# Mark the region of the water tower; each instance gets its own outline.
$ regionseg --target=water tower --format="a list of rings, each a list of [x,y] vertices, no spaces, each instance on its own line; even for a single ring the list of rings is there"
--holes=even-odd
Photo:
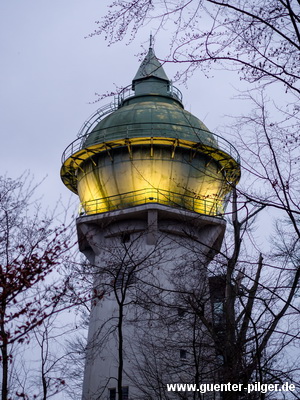
[[[91,310],[83,393],[83,400],[149,398],[138,379],[138,367],[142,362],[140,336],[155,338],[154,345],[168,336],[165,343],[172,343],[162,323],[149,317],[161,307],[158,300],[162,296],[170,302],[175,300],[170,294],[180,267],[182,280],[191,272],[184,273],[186,266],[196,265],[195,256],[197,252],[197,263],[201,265],[202,287],[206,286],[205,267],[220,248],[225,228],[224,212],[229,194],[240,178],[239,156],[234,147],[224,139],[210,132],[199,119],[184,109],[181,92],[172,84],[150,46],[149,52],[140,66],[130,86],[121,91],[113,103],[98,110],[83,126],[78,137],[63,153],[61,176],[64,184],[80,197],[80,214],[77,221],[79,247],[91,263],[89,274],[93,275],[95,299]],[[187,354],[183,348],[168,347],[167,352],[176,358],[176,350],[181,363]],[[157,300],[151,306],[151,292]],[[138,302],[138,295],[144,298]]]

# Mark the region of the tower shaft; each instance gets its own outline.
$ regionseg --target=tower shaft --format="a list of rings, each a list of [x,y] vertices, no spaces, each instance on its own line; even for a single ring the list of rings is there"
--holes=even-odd
[[[200,320],[195,322],[193,317],[187,313],[189,296],[202,298],[205,313],[210,314],[210,306],[207,279],[207,265],[220,247],[225,229],[225,221],[220,218],[214,218],[155,204],[135,207],[127,210],[78,218],[77,224],[80,249],[88,258],[91,264],[89,273],[94,277],[94,297],[90,319],[83,393],[83,400],[109,399],[120,398],[117,394],[122,391],[124,399],[160,399],[172,398],[171,392],[165,397],[157,390],[163,387],[165,391],[167,383],[178,382],[192,382],[196,366],[193,353],[198,352],[207,363],[210,358],[214,364],[216,356],[212,350],[208,333],[200,325]],[[203,369],[202,365],[202,379],[212,381],[212,368]],[[159,375],[153,375],[154,365],[160,371]],[[200,342],[192,344],[196,334]]]

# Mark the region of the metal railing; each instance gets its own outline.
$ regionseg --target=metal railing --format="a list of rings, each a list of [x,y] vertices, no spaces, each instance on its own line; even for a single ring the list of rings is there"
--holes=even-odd
[[[118,105],[115,98],[113,102],[110,103],[105,105],[98,109],[84,122],[79,131],[77,135],[77,138],[81,139],[87,135],[100,121],[103,117],[109,114],[118,109]]]
[[[97,143],[104,143],[120,139],[125,139],[137,137],[153,138],[153,143],[155,143],[156,138],[165,137],[166,139],[180,139],[180,137],[185,131],[177,131],[169,129],[163,129],[163,136],[162,133],[162,129],[155,128],[151,127],[151,129],[144,127],[134,128],[134,126],[127,125],[123,131],[107,133],[106,129],[102,136],[100,131],[97,133]],[[195,134],[195,144],[207,146],[209,145],[214,149],[222,151],[239,163],[240,161],[239,153],[233,145],[225,139],[220,136],[204,130],[193,128],[187,126],[186,128]],[[67,159],[84,148],[85,141],[89,135],[85,134],[72,142],[65,150],[62,155],[62,164],[64,164]],[[170,145],[173,145],[173,141],[170,140]],[[203,141],[201,141],[201,136],[202,138],[205,136]]]
[[[222,199],[218,198],[213,199],[198,195],[192,196],[164,190],[163,189],[148,188],[139,190],[92,200],[81,203],[79,214],[81,216],[106,212],[110,211],[119,210],[139,205],[156,203],[187,210],[202,214],[221,217],[224,213],[224,205]]]
[[[124,101],[129,98],[135,96],[135,92],[132,88],[132,85],[128,85],[122,89],[118,95],[117,100],[118,98],[118,106],[120,107],[122,106]],[[170,96],[182,102],[182,100],[183,96],[181,92],[177,87],[173,86],[172,82],[170,82],[167,93]]]

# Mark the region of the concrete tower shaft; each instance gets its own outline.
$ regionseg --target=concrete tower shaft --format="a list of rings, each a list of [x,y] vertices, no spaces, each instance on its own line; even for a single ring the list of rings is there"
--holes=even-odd
[[[85,253],[91,264],[91,268],[88,272],[94,277],[94,297],[90,318],[82,400],[95,400],[100,399],[119,400],[121,391],[124,395],[121,400],[177,399],[177,393],[167,393],[165,397],[160,397],[159,391],[166,388],[166,383],[179,382],[192,382],[194,371],[193,359],[191,350],[194,336],[192,317],[188,313],[182,317],[180,310],[185,310],[186,304],[182,301],[181,294],[188,296],[189,292],[202,299],[206,313],[210,314],[207,265],[219,250],[225,230],[225,220],[216,217],[202,215],[158,204],[147,204],[121,210],[80,217],[77,221],[78,237],[81,252]],[[203,379],[211,381],[214,377],[209,368],[209,361],[216,357],[210,346],[209,337],[203,328],[195,327],[197,337],[201,338],[201,348],[197,349],[205,361],[201,367]],[[158,368],[159,377],[154,375],[154,365]]]

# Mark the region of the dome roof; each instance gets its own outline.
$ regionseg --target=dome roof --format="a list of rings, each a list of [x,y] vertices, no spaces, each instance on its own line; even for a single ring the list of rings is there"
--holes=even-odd
[[[88,147],[98,143],[122,138],[147,137],[164,137],[185,140],[190,142],[199,143],[206,145],[217,145],[213,135],[203,123],[196,117],[181,107],[177,101],[167,97],[151,95],[144,95],[127,100],[127,104],[115,111],[99,122],[84,142],[83,147]]]

